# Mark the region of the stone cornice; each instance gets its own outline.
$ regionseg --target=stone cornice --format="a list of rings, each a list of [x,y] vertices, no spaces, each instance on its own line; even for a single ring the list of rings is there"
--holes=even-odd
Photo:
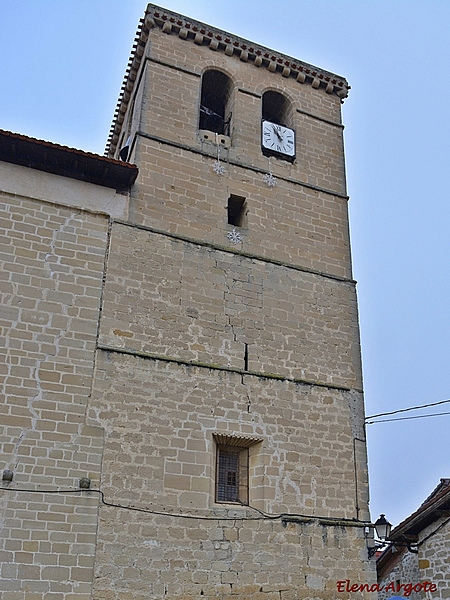
[[[306,84],[318,89],[322,89],[329,94],[335,94],[342,100],[347,97],[350,87],[345,78],[254,43],[221,30],[149,3],[144,17],[139,24],[118,101],[105,151],[106,155],[111,156],[115,152],[121,125],[124,119],[144,53],[151,28],[158,28],[169,35],[176,35],[180,38],[198,45],[208,46],[211,50],[223,53],[243,62],[248,62],[259,68],[264,68],[285,78],[293,78],[301,84]]]

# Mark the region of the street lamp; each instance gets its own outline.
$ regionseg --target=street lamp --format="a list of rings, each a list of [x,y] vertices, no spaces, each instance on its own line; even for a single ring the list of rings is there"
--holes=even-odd
[[[373,545],[368,546],[368,559],[372,558],[378,550],[380,550],[386,546],[386,540],[389,536],[391,531],[392,526],[386,519],[384,514],[381,514],[379,518],[375,521],[374,526],[377,538],[377,540],[371,540]]]
[[[379,518],[375,521],[374,525],[376,533],[378,538],[384,542],[389,537],[391,530],[392,526],[386,519],[384,514],[381,514]]]
[[[384,514],[380,515],[373,525],[378,539],[370,539],[373,544],[367,547],[369,559],[373,557],[378,550],[383,550],[390,547],[400,546],[407,547],[408,551],[414,553],[418,553],[417,548],[413,548],[410,541],[399,539],[395,541],[387,541],[390,536],[392,526],[386,519]]]

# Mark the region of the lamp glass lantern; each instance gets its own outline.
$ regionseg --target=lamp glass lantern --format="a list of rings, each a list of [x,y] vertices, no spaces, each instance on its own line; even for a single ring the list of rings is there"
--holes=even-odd
[[[380,516],[374,524],[376,533],[379,539],[384,541],[389,538],[392,526],[386,519],[384,514],[381,514]]]

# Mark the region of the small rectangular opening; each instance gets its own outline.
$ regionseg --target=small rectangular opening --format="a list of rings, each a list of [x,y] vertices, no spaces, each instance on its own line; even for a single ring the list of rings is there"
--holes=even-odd
[[[248,448],[242,448],[232,447],[225,445],[217,445],[217,452],[216,475],[216,502],[227,502],[243,504],[248,504]]]
[[[235,195],[230,195],[228,202],[227,210],[228,214],[228,224],[232,225],[236,227],[246,227],[247,223],[246,214],[247,216],[247,206],[246,199],[247,198]]]

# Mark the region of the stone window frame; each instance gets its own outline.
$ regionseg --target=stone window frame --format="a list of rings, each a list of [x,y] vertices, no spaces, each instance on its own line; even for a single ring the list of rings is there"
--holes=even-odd
[[[215,502],[219,504],[230,504],[249,505],[250,470],[250,465],[249,448],[262,442],[262,438],[222,433],[214,433],[213,436],[215,443],[215,463],[214,496]],[[236,468],[236,472],[231,477],[235,481],[230,481],[230,473],[233,474],[232,466]],[[227,471],[231,466],[231,470]]]

